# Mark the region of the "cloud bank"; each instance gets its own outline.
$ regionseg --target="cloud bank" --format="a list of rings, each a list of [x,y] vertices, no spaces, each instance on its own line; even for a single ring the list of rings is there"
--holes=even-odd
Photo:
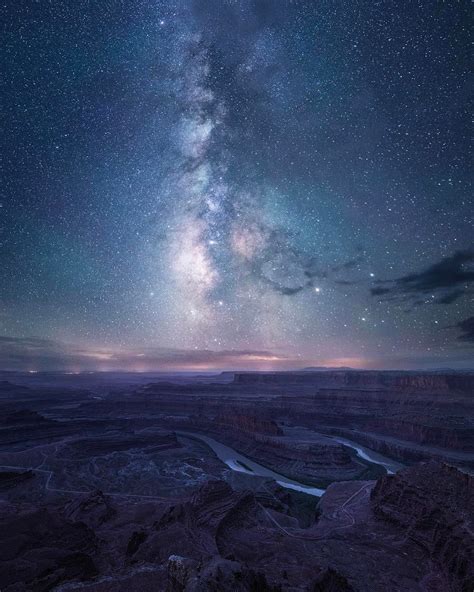
[[[133,371],[174,370],[251,369],[292,368],[298,367],[298,360],[281,354],[262,350],[226,350],[220,351],[204,350],[185,350],[155,347],[122,349],[102,348],[85,348],[69,345],[58,341],[34,338],[16,338],[0,336],[0,370],[41,371],[55,370],[62,371],[107,371],[122,370]]]
[[[406,275],[393,280],[379,280],[376,287],[371,289],[371,294],[383,300],[397,300],[406,301],[415,306],[422,304],[427,297],[435,298],[437,303],[449,305],[466,295],[473,293],[472,286],[474,279],[474,250],[464,250],[455,252],[452,256],[444,258],[440,261],[419,272]]]

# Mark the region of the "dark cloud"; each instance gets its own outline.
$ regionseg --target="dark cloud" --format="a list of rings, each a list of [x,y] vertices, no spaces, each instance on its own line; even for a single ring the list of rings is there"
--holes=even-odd
[[[474,343],[474,317],[469,317],[458,323],[457,326],[462,332],[458,339],[461,341]]]
[[[441,289],[450,289],[461,284],[466,284],[474,280],[474,270],[465,268],[466,264],[472,264],[474,261],[474,251],[459,251],[435,264],[418,274],[411,274],[396,280],[397,284],[406,292],[419,292],[426,293]]]
[[[48,368],[50,363],[54,363],[58,362],[61,369],[67,356],[61,344],[54,341],[36,338],[17,338],[0,336],[0,367],[3,369],[30,369],[32,365],[37,365],[42,368]]]
[[[449,353],[426,355],[422,353],[418,353],[415,355],[403,355],[385,356],[371,360],[366,365],[366,369],[407,370],[420,371],[424,370],[441,371],[457,370],[462,371],[466,370],[471,371],[474,367],[472,360],[472,355],[457,352]]]
[[[388,294],[392,291],[388,288],[376,287],[377,288],[373,288],[370,290],[372,295],[377,296]]]
[[[444,296],[440,298],[438,302],[441,304],[450,304],[465,294],[465,290],[459,289],[460,290],[456,290],[449,292]]]
[[[377,283],[382,285],[371,289],[371,295],[376,296],[382,296],[384,300],[391,296],[410,301],[412,305],[423,303],[420,297],[435,295],[437,303],[448,305],[456,301],[464,295],[472,292],[470,286],[474,280],[474,251],[469,250],[455,252],[452,256],[445,258],[418,273],[409,274],[393,280],[382,280]]]
[[[354,282],[340,277],[341,272],[348,272],[357,266],[363,260],[361,256],[353,258],[331,267],[326,263],[308,255],[303,251],[293,246],[291,238],[287,233],[278,228],[271,228],[259,222],[260,233],[267,238],[265,247],[261,251],[259,255],[252,263],[252,275],[264,283],[276,292],[285,296],[294,296],[306,290],[314,288],[316,280],[324,280],[346,286],[352,285]]]
[[[278,283],[267,280],[267,284],[271,286],[275,291],[283,295],[288,296],[292,296],[302,292],[305,288],[310,286],[310,282],[304,285],[292,287],[284,286],[278,284]]]
[[[364,256],[360,255],[355,258],[351,259],[333,267],[332,266],[332,271],[336,272],[353,269],[358,267],[364,260]]]
[[[247,268],[248,274],[274,291],[285,296],[293,296],[313,286],[313,281],[317,278],[321,279],[328,277],[328,272],[316,259],[294,245],[294,237],[282,228],[264,221],[260,210],[255,201],[247,201],[243,199],[235,206],[235,217],[241,221],[237,227],[237,231],[244,234],[251,243],[258,244],[258,251],[248,257],[244,256],[241,262],[242,266]]]
[[[309,258],[302,253],[294,249],[274,249],[269,250],[270,260],[275,260],[277,254],[280,260],[278,266],[272,265],[272,273],[279,272],[281,276],[277,279],[268,276],[260,262],[256,274],[275,291],[286,296],[292,296],[300,293],[307,289],[315,288],[315,279],[326,280],[340,286],[348,286],[357,285],[357,281],[337,278],[340,271],[348,271],[354,268],[362,262],[362,257],[344,262],[336,266],[324,268],[323,264],[318,264],[314,258]]]
[[[128,371],[159,370],[214,369],[235,369],[269,367],[295,367],[296,361],[285,356],[266,350],[225,350],[221,351],[205,350],[190,350],[154,347],[132,349],[82,348],[57,341],[33,338],[15,338],[0,336],[0,368],[4,370],[37,371],[107,371],[124,370]]]

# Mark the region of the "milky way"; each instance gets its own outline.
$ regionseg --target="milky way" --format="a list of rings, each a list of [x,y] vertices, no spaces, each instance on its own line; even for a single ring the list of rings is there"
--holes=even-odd
[[[414,1],[402,9],[394,3],[229,1],[69,3],[54,1],[47,3],[7,3],[2,9],[6,35],[2,56],[6,76],[2,146],[6,180],[0,200],[0,367],[29,370],[290,368],[319,365],[402,368],[470,365],[472,358],[472,324],[474,250],[469,160],[467,6]]]

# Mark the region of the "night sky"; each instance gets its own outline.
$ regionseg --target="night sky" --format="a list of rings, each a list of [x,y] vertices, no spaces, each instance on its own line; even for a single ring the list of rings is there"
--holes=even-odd
[[[31,370],[176,370],[297,368],[324,365],[376,368],[472,367],[474,348],[474,251],[470,168],[468,4],[460,2],[204,0],[161,1],[142,0],[7,0],[2,6],[2,176],[0,200],[0,368]]]

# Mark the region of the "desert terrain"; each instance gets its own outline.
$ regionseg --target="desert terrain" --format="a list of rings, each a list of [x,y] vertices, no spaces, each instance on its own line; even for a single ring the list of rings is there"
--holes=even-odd
[[[299,372],[230,372],[213,375],[2,373],[0,377],[0,589],[4,592],[88,591],[93,592],[291,591],[366,592],[470,592],[474,585],[473,525],[474,496],[474,374],[466,372],[386,372],[339,370],[307,370]]]

